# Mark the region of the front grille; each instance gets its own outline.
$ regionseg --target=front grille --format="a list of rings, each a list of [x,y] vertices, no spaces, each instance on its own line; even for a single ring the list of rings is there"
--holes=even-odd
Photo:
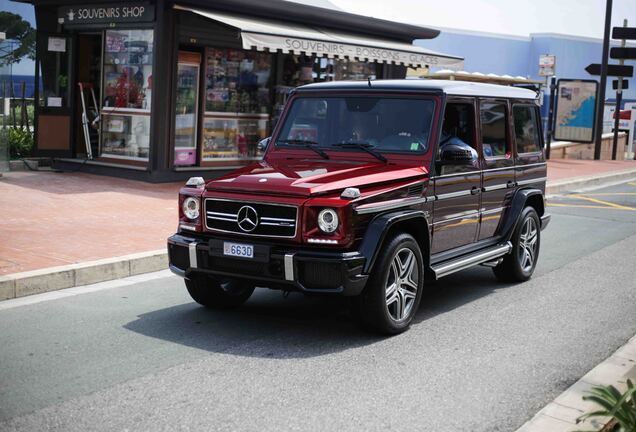
[[[254,236],[290,238],[295,237],[298,220],[298,207],[290,205],[275,204],[213,199],[205,199],[206,227],[211,230]]]

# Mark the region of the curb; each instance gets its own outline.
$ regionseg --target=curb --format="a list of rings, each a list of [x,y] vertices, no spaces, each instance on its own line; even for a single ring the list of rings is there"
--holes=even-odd
[[[41,293],[117,279],[167,269],[168,265],[168,258],[166,249],[151,251],[63,266],[54,267],[0,276],[0,300],[12,299]]]
[[[557,194],[583,188],[598,187],[606,186],[612,183],[628,180],[636,179],[636,168],[627,170],[602,174],[577,177],[547,183],[546,190],[546,195]]]
[[[581,398],[593,387],[601,385],[605,386],[612,385],[622,392],[626,390],[626,379],[636,380],[636,335],[629,340],[629,341],[603,362],[595,367],[565,391],[542,409],[531,419],[515,432],[559,432],[590,431],[598,431],[604,428],[610,420],[609,418],[600,418],[588,419],[578,424],[576,422],[577,418],[586,413],[600,408],[596,405]]]

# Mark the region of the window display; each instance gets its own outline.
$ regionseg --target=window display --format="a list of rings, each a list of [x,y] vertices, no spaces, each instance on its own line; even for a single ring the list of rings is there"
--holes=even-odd
[[[258,158],[257,143],[268,136],[269,128],[269,115],[265,114],[259,115],[245,115],[237,114],[236,116],[226,117],[205,117],[203,127],[203,160],[228,159],[226,158],[254,159]]]
[[[271,101],[272,100],[270,82],[272,54],[240,50],[207,48],[205,57],[206,77],[205,100],[205,112],[202,131],[202,161],[209,161],[219,159],[258,159],[257,143],[269,134],[269,124]]]
[[[104,58],[104,73],[102,121],[101,155],[141,159],[148,159],[150,110],[152,86],[153,30],[106,30],[105,35]]]
[[[101,155],[109,157],[121,157],[133,159],[147,160],[149,149],[150,113],[142,113],[136,114],[123,112],[113,109],[105,107],[102,111],[102,130]]]
[[[206,53],[206,111],[213,112],[269,113],[269,105],[271,100],[269,83],[271,67],[271,54],[240,50],[207,48]]]

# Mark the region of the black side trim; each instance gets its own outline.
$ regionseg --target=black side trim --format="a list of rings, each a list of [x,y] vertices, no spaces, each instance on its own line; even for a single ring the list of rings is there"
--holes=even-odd
[[[363,273],[368,274],[372,269],[382,244],[391,226],[399,222],[411,219],[421,219],[423,225],[428,230],[428,223],[426,219],[424,211],[416,210],[409,210],[382,214],[377,216],[370,222],[359,250],[366,260]]]
[[[518,190],[513,197],[509,208],[505,216],[505,220],[501,230],[501,237],[506,240],[510,239],[517,223],[519,217],[525,206],[526,201],[532,196],[539,195],[543,198],[543,193],[540,189],[529,188]]]

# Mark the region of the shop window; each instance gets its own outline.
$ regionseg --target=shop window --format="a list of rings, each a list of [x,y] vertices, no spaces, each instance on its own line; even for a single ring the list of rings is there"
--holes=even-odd
[[[535,106],[525,105],[515,105],[513,108],[513,115],[517,153],[522,154],[536,152],[540,151],[540,139],[537,125],[536,110]]]
[[[224,159],[258,159],[257,143],[268,135],[271,102],[270,79],[272,64],[272,54],[241,50],[208,48],[206,52],[205,67],[205,112],[202,133],[202,161],[209,161]]]
[[[42,90],[39,103],[41,107],[52,108],[67,108],[69,105],[69,92],[70,50],[70,39],[65,37],[42,34],[38,37],[39,55],[39,65],[40,79]]]
[[[177,70],[175,116],[175,135],[174,144],[175,148],[174,161],[174,166],[191,166],[196,164],[197,160],[197,155],[196,151],[197,145],[198,116],[199,96],[199,74],[201,57],[198,53],[186,52],[180,52]]]
[[[149,151],[150,113],[152,90],[153,30],[106,30],[105,35],[104,54],[101,152],[101,156],[147,160]]]
[[[506,126],[507,121],[506,116],[506,105],[502,103],[490,102],[481,102],[480,107],[482,141],[483,155],[487,158],[511,157],[510,145],[507,139]]]

